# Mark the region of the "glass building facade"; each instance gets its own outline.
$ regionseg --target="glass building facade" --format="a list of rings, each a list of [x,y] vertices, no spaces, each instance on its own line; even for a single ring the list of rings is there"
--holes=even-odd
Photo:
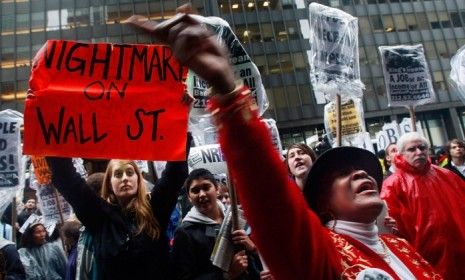
[[[381,128],[384,123],[394,120],[400,121],[408,115],[405,108],[388,108],[384,82],[377,47],[381,45],[412,44],[423,44],[429,65],[438,103],[417,107],[417,119],[421,121],[425,133],[433,145],[440,146],[453,137],[464,138],[465,107],[447,81],[450,71],[450,59],[461,46],[465,45],[465,0],[323,0],[319,1],[287,0],[200,0],[191,2],[200,14],[207,16],[217,16],[227,20],[244,45],[259,69],[270,101],[270,107],[265,116],[276,119],[285,147],[290,143],[304,141],[316,133],[322,134],[323,128],[323,105],[317,104],[310,84],[307,52],[311,49],[308,40],[308,2],[317,2],[343,10],[359,19],[359,45],[361,76],[366,88],[363,99],[365,111],[366,127],[372,135]],[[176,7],[186,2],[182,1],[123,0],[0,0],[1,31],[0,50],[0,110],[9,108],[22,111],[27,90],[32,57],[47,39],[62,39],[92,42],[131,43],[151,43],[152,39],[146,35],[138,33],[122,22],[132,14],[142,14],[156,20],[163,20],[174,15]]]

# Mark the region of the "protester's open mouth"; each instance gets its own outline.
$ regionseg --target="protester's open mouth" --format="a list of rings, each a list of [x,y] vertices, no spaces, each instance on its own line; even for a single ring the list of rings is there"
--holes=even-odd
[[[295,168],[297,168],[304,165],[304,163],[302,162],[298,162],[295,164]]]
[[[356,190],[356,194],[366,193],[371,192],[376,192],[376,191],[375,187],[371,181],[367,181],[369,182],[362,183]]]

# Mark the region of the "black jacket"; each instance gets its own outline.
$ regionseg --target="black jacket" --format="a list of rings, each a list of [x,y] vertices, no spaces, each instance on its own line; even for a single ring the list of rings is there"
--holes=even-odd
[[[445,164],[444,168],[448,169],[458,175],[461,179],[465,181],[465,177],[456,167],[451,164],[451,159],[448,159],[448,161],[446,165]]]
[[[181,227],[177,230],[174,241],[173,253],[173,257],[175,273],[175,279],[180,280],[222,280],[226,279],[222,270],[211,263],[210,257],[214,247],[216,238],[221,225],[215,224],[208,224],[189,222],[183,222]],[[257,254],[247,252],[249,267],[246,272],[235,280],[246,280],[259,279],[259,273],[261,269],[261,264]]]
[[[1,245],[0,254],[0,265],[5,274],[3,279],[8,280],[22,280],[26,279],[26,274],[15,245],[13,244],[4,245],[6,246]]]
[[[182,226],[176,231],[173,250],[173,256],[175,271],[175,279],[185,280],[189,279],[204,280],[212,280],[216,279],[220,280],[224,279],[222,270],[212,264],[210,258],[215,242],[216,237],[220,228],[220,225],[183,222]]]
[[[72,206],[77,216],[92,236],[95,255],[99,273],[99,279],[170,279],[169,247],[166,230],[170,217],[176,203],[178,192],[188,174],[187,162],[169,162],[161,177],[156,183],[151,194],[150,203],[155,217],[160,225],[161,237],[157,240],[152,240],[145,234],[134,235],[136,225],[135,218],[124,214],[119,206],[110,204],[94,193],[86,184],[83,178],[75,171],[71,159],[65,158],[48,158],[48,162],[52,170],[52,182],[64,197]]]

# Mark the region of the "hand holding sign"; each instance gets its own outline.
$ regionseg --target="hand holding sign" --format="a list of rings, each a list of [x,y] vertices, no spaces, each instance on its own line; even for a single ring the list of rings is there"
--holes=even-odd
[[[234,74],[229,63],[229,59],[225,48],[216,40],[215,36],[189,14],[190,10],[187,8],[179,10],[186,13],[179,13],[172,18],[161,23],[145,20],[140,16],[132,16],[127,20],[132,24],[149,32],[162,42],[170,45],[175,55],[181,63],[194,71],[207,81],[217,93],[230,93],[234,88]]]

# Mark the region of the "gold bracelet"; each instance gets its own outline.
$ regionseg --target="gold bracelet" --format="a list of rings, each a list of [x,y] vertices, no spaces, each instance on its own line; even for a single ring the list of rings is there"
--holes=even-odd
[[[207,89],[207,94],[209,98],[214,97],[217,101],[217,102],[221,104],[225,104],[232,100],[237,94],[241,93],[243,86],[243,82],[241,81],[236,81],[235,84],[235,88],[230,92],[225,94],[221,94],[214,92],[213,88],[211,87]]]

